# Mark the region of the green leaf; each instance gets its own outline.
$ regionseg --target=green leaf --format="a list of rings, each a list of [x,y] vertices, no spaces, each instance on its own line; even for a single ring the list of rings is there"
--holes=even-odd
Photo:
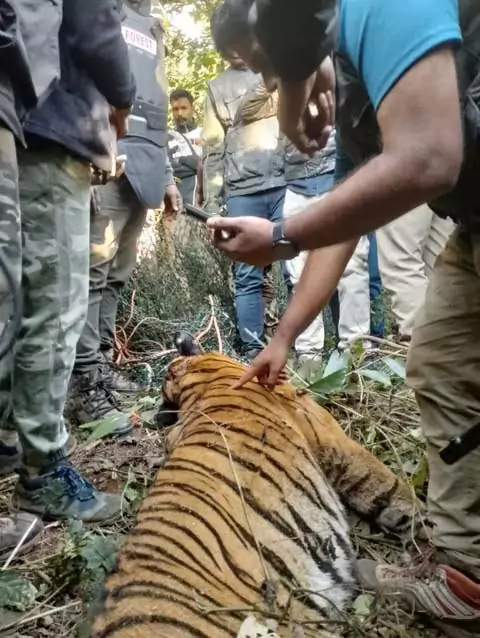
[[[342,351],[335,349],[332,353],[324,370],[323,376],[328,376],[332,374],[341,370],[347,371],[349,367],[351,360],[351,356],[350,352],[346,350]]]
[[[131,505],[135,505],[137,501],[141,500],[145,495],[145,490],[139,487],[135,486],[135,484],[131,484],[126,486],[123,491],[123,494],[125,498]]]
[[[21,576],[20,573],[13,570],[0,571],[0,608],[12,609],[22,612],[27,611],[33,607],[37,596],[39,592],[33,584]]]
[[[391,357],[384,357],[381,361],[397,376],[404,380],[406,379],[406,371],[405,364],[401,361],[398,360]]]
[[[147,407],[151,407],[155,406],[158,401],[158,398],[150,396],[147,395],[138,399],[138,405],[140,406]]]
[[[353,607],[355,615],[362,620],[366,619],[371,615],[374,598],[372,595],[367,594],[363,594],[358,596],[354,602]]]
[[[87,440],[89,441],[104,438],[112,434],[117,426],[119,418],[124,418],[123,413],[119,416],[115,415],[99,421],[95,422],[94,428],[89,436]]]
[[[358,375],[363,377],[374,381],[385,387],[391,387],[391,380],[389,376],[383,372],[376,370],[365,368],[367,369],[359,369],[356,371]]]
[[[157,413],[156,409],[152,410],[148,410],[144,412],[140,412],[141,419],[143,423],[147,425],[151,425],[154,423],[154,419]]]
[[[327,395],[339,392],[345,387],[346,381],[348,374],[347,370],[341,369],[333,373],[314,380],[308,386],[311,391],[323,395]]]
[[[423,456],[416,469],[414,473],[410,478],[410,482],[417,491],[423,491],[425,488],[428,480],[429,472],[429,467],[426,455]]]
[[[110,536],[104,537],[98,534],[88,536],[88,539],[82,551],[82,558],[85,560],[87,568],[94,572],[101,568],[106,573],[112,570],[115,564],[116,553],[117,549],[117,540]]]

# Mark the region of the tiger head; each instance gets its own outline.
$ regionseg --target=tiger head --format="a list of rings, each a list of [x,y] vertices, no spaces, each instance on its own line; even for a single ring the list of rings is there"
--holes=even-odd
[[[169,366],[162,388],[162,404],[155,418],[156,425],[160,428],[172,426],[177,422],[182,400],[189,396],[202,396],[202,384],[207,385],[210,381],[213,374],[217,374],[225,365],[229,365],[230,369],[235,368],[234,373],[238,372],[239,377],[243,371],[243,366],[224,355],[217,353],[205,353],[200,345],[193,336],[183,331],[175,334],[175,346],[180,356],[174,359]],[[195,385],[195,393],[187,391]]]

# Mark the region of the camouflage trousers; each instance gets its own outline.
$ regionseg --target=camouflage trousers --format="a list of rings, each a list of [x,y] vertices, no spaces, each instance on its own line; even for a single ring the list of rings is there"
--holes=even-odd
[[[9,129],[0,126],[0,169],[1,173],[0,210],[0,251],[2,259],[9,271],[18,290],[21,284],[21,243],[20,210],[18,187],[18,173],[15,137]],[[0,331],[2,335],[2,341],[0,347],[2,351],[6,345],[4,341],[10,341],[12,334],[7,324],[10,320],[13,309],[12,300],[12,292],[6,278],[2,272],[0,283]]]
[[[62,455],[68,437],[63,417],[63,413],[78,340],[86,317],[88,294],[90,193],[90,173],[87,165],[73,158],[59,147],[47,145],[31,150],[18,149],[19,201],[15,185],[16,177],[15,146],[3,144],[3,138],[0,145],[3,176],[1,206],[1,241],[8,256],[8,264],[17,279],[22,281],[23,311],[20,331],[13,352],[0,362],[0,439],[4,440],[15,429],[19,436],[26,464],[40,466]]]

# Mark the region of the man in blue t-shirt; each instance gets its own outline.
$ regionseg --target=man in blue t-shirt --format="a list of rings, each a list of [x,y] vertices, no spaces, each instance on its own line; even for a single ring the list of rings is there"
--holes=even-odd
[[[333,123],[334,91],[336,95],[336,124],[344,150],[357,168],[326,197],[280,225],[252,218],[211,219],[215,244],[234,259],[258,265],[294,257],[300,250],[312,250],[295,293],[269,345],[258,356],[239,384],[254,377],[271,386],[284,366],[290,345],[329,299],[359,238],[426,202],[450,202],[450,212],[461,222],[436,264],[424,307],[417,317],[409,354],[407,375],[420,407],[430,469],[429,510],[438,557],[431,569],[421,572],[360,562],[360,575],[367,584],[398,595],[401,591],[451,637],[479,636],[480,621],[480,447],[472,450],[451,466],[443,462],[439,454],[452,438],[464,435],[480,420],[480,244],[468,224],[472,220],[468,197],[453,197],[471,165],[471,153],[465,155],[455,53],[461,49],[462,70],[472,71],[471,82],[479,70],[480,25],[477,2],[460,0],[462,32],[456,0],[304,0],[224,0],[224,22],[232,44],[253,70],[279,77],[279,117],[282,130],[301,150],[312,153],[324,143]],[[322,63],[333,46],[336,51],[336,81]],[[465,137],[466,146],[478,162],[475,144]],[[467,191],[477,195],[471,179]]]

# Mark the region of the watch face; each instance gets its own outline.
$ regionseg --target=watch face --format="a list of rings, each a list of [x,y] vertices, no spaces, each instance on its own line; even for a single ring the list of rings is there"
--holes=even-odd
[[[287,261],[295,257],[299,254],[292,243],[287,240],[281,240],[275,244],[274,249],[274,253],[276,260]]]

